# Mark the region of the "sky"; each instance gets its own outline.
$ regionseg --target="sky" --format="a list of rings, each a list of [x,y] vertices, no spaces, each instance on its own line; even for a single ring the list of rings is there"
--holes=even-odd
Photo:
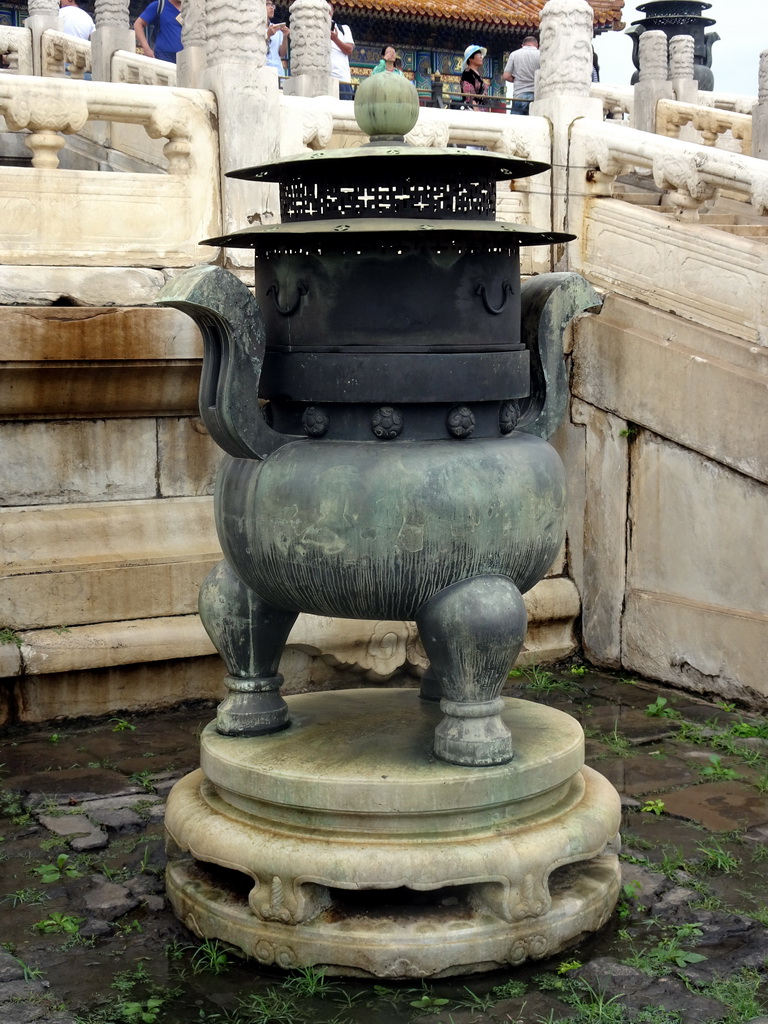
[[[768,48],[768,0],[711,0],[711,9],[702,12],[704,16],[714,19],[716,23],[707,32],[717,32],[721,38],[712,46],[712,63],[716,91],[757,96],[759,54]],[[634,70],[632,62],[632,40],[622,32],[606,32],[595,39],[595,49],[599,57],[601,81],[606,84],[627,85]],[[623,19],[628,27],[645,16],[636,7],[644,0],[625,0]]]

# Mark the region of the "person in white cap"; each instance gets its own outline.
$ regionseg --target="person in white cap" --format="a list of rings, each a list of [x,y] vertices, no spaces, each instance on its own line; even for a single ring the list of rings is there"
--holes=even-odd
[[[466,109],[473,110],[482,110],[485,100],[484,96],[486,88],[485,83],[481,73],[487,52],[485,48],[475,45],[469,45],[464,52],[461,80],[462,97]]]

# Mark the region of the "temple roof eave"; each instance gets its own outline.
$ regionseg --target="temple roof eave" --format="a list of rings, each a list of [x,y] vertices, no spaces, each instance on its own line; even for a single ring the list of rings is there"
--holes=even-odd
[[[450,24],[470,30],[492,29],[518,32],[539,30],[540,12],[546,0],[487,0],[482,11],[472,8],[472,17],[467,16],[467,0],[395,0],[335,0],[335,5],[351,17],[355,15],[378,21],[411,24]],[[621,17],[625,0],[590,0],[595,12],[595,30],[600,31],[621,30],[626,26]]]

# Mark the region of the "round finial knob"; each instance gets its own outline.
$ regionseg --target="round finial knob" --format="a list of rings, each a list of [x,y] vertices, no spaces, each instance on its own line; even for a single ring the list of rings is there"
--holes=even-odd
[[[401,74],[383,72],[368,77],[357,87],[354,103],[355,118],[361,130],[372,138],[401,139],[415,126],[418,119],[419,107],[418,93],[414,85]]]

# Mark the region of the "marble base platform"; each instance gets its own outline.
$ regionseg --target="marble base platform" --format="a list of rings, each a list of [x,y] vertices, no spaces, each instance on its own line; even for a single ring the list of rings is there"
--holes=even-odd
[[[166,888],[177,916],[197,935],[232,942],[261,963],[287,967],[323,965],[332,973],[380,977],[435,977],[489,970],[552,954],[602,926],[612,911],[619,893],[618,836],[620,809],[618,794],[602,776],[583,765],[583,733],[578,723],[565,713],[508,697],[502,715],[513,736],[515,759],[501,767],[465,768],[435,760],[431,740],[441,709],[409,689],[371,689],[304,694],[288,698],[292,726],[282,732],[254,738],[224,737],[209,724],[201,738],[201,769],[181,780],[170,793],[166,815],[169,857]]]

